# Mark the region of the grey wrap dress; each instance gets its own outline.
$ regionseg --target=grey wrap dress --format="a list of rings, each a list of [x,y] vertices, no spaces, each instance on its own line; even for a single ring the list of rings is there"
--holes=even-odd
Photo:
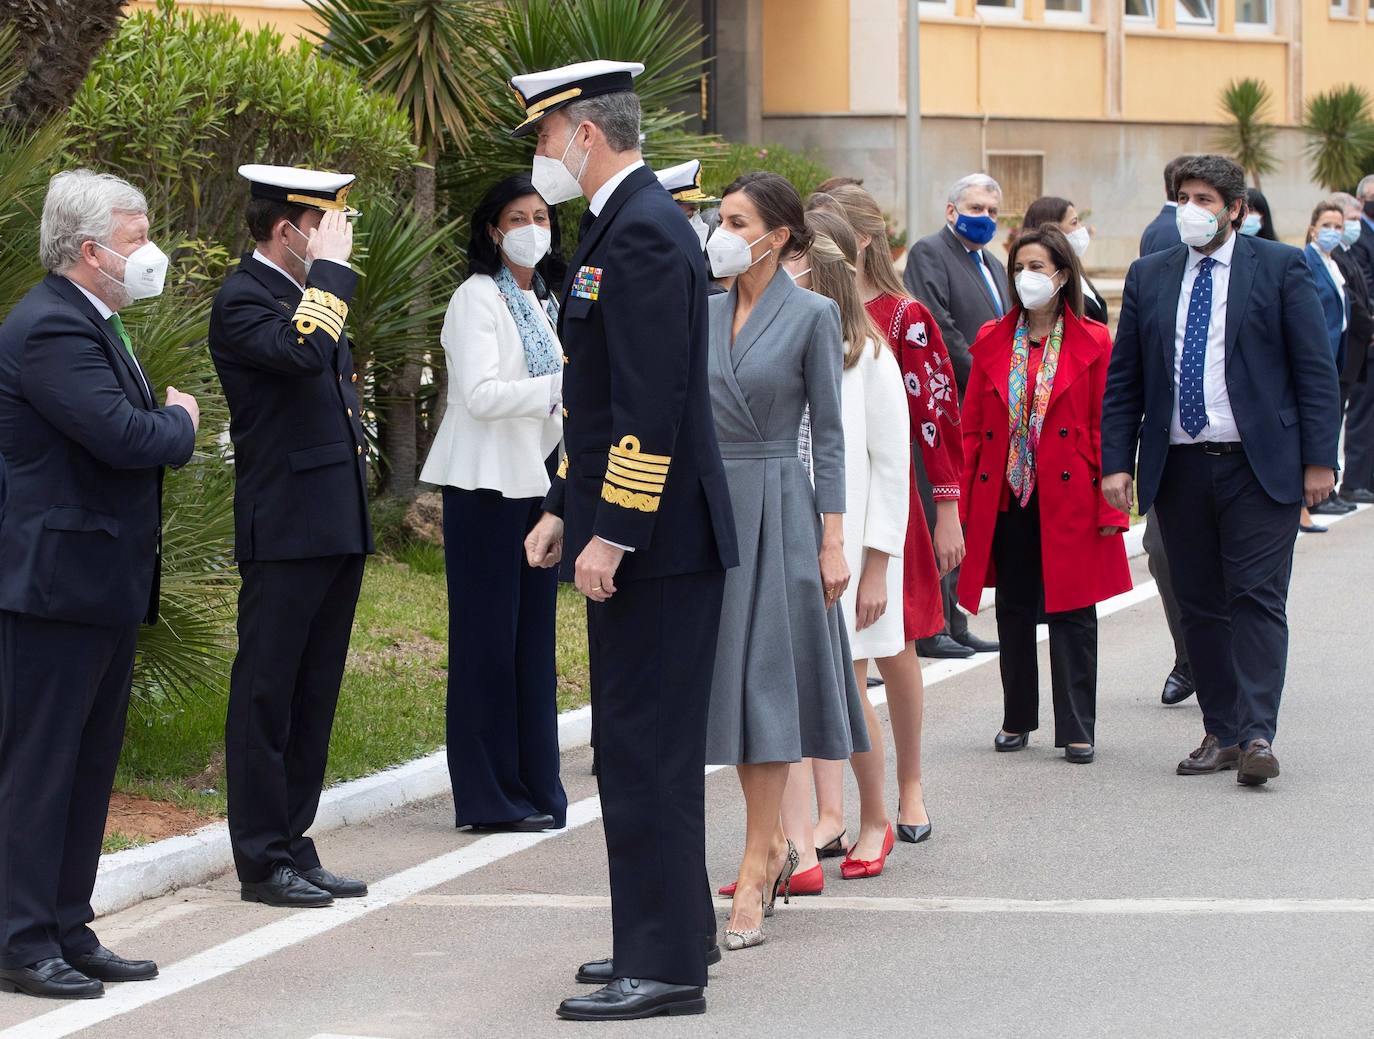
[[[728,765],[797,761],[804,757],[841,760],[870,747],[840,607],[826,608],[818,561],[822,528],[819,514],[845,512],[845,476],[841,392],[844,351],[838,309],[833,301],[796,286],[780,267],[732,344],[738,289],[710,298],[710,383],[713,412],[738,532],[740,565],[727,573],[708,719],[707,762]],[[798,456],[798,429],[806,406],[810,405],[814,488]]]

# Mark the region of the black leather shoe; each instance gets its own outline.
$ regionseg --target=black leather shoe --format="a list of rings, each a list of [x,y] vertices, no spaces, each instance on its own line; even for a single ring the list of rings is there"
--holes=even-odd
[[[619,978],[593,993],[564,1000],[558,1008],[557,1016],[563,1019],[592,1021],[613,1020],[632,1020],[653,1017],[703,1014],[707,1008],[702,987],[669,984],[653,980]]]
[[[1161,696],[1161,703],[1170,706],[1177,705],[1195,694],[1195,687],[1191,672],[1176,666],[1166,679]]]
[[[896,824],[897,839],[907,843],[917,844],[928,840],[931,836],[933,829],[932,822],[921,824]]]
[[[917,640],[917,651],[919,656],[934,659],[967,659],[973,657],[976,651],[956,641],[949,635],[942,633],[929,638]]]
[[[998,641],[983,639],[975,635],[970,631],[966,631],[959,635],[951,636],[955,642],[977,653],[986,653],[999,652],[1000,646]]]
[[[241,897],[243,901],[260,903],[280,908],[304,908],[323,907],[332,904],[333,896],[302,877],[294,867],[280,863],[265,882],[241,883]]]
[[[577,983],[604,985],[611,984],[615,979],[613,959],[602,959],[582,964],[575,976]],[[706,963],[708,967],[718,964],[722,958],[721,948],[713,941],[706,953]]]
[[[156,962],[149,960],[126,960],[103,946],[99,946],[90,954],[65,956],[66,961],[75,969],[86,976],[107,983],[135,982],[151,980],[157,977],[159,972]]]
[[[0,969],[0,992],[20,992],[36,997],[58,999],[93,999],[103,996],[104,988],[102,983],[79,972],[62,958],[50,958],[22,968]]]
[[[1065,759],[1071,763],[1083,764],[1092,763],[1095,756],[1095,752],[1092,746],[1083,747],[1065,746]]]
[[[1347,503],[1333,493],[1325,500],[1316,506],[1310,508],[1309,513],[1317,515],[1344,515],[1356,511],[1356,505],[1352,503]]]
[[[1020,751],[1028,746],[1029,733],[1014,734],[1008,735],[1000,731],[994,739],[994,747],[999,752],[1009,752]]]
[[[365,897],[368,892],[367,884],[359,880],[338,877],[321,866],[310,870],[301,871],[300,876],[311,884],[336,898],[348,898]]]
[[[475,823],[470,826],[471,832],[485,832],[489,833],[508,832],[521,833],[546,831],[554,828],[556,820],[549,814],[534,814],[518,820],[486,823]]]
[[[1368,489],[1360,488],[1359,489],[1343,490],[1339,492],[1339,496],[1344,502],[1355,504],[1374,504],[1374,492]]]

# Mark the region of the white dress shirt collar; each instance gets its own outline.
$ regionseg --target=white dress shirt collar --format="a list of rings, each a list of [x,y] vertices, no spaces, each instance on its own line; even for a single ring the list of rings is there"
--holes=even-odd
[[[1167,207],[1177,209],[1179,204],[1175,201],[1169,200],[1165,200],[1167,201],[1163,204]]]
[[[1233,230],[1224,243],[1209,256],[1218,264],[1230,268],[1235,248],[1238,233]],[[1205,255],[1197,249],[1190,246],[1186,270],[1193,271],[1199,264]]]
[[[93,293],[88,290],[68,277],[67,280],[85,296],[96,309],[103,320],[108,322],[114,312],[106,303]]]
[[[305,286],[295,279],[290,273],[263,254],[260,250],[255,250],[252,255],[254,259],[281,274],[286,278],[304,294]]]
[[[644,160],[640,159],[629,165],[606,181],[590,200],[589,207],[594,216],[599,216],[602,210],[610,199],[617,187],[636,170],[645,166]]]

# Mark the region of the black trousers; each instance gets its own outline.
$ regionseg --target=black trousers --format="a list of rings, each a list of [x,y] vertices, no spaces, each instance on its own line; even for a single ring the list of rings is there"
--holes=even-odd
[[[1366,490],[1374,489],[1374,384],[1374,374],[1370,374],[1370,381],[1354,384],[1350,388],[1345,416],[1344,461],[1341,484],[1341,491]]]
[[[1171,566],[1206,731],[1227,747],[1259,738],[1273,741],[1286,668],[1288,633],[1286,602],[1301,505],[1277,503],[1264,491],[1243,454],[1209,455],[1191,448],[1169,451],[1155,505]]]
[[[1004,731],[1015,734],[1033,731],[1039,728],[1039,681],[1036,626],[1042,619],[1048,623],[1052,694],[1055,720],[1055,745],[1060,748],[1072,743],[1094,744],[1098,641],[1095,606],[1055,613],[1044,612],[1044,590],[1038,494],[1023,508],[1013,499],[1008,511],[998,515],[992,549],[996,575],[996,615],[1000,648],[999,660],[1004,694]]]
[[[945,621],[943,633],[956,637],[963,637],[968,632],[968,618],[957,605],[957,590],[960,568],[956,567],[940,579],[942,602]],[[912,452],[917,489],[921,497],[928,528],[933,535],[938,518],[938,514],[931,486],[919,448],[913,448]]]
[[[561,828],[566,823],[567,797],[561,782],[556,695],[555,636],[558,570],[529,567],[522,542],[542,513],[542,499],[507,499],[497,491],[443,488],[445,553],[449,604],[449,673],[447,707],[447,750],[457,825],[504,822],[547,812]]]
[[[1156,583],[1175,651],[1174,669],[1186,673],[1191,673],[1184,631],[1163,541],[1154,509],[1150,509],[1146,515],[1143,544],[1146,553],[1149,572]]]
[[[313,823],[322,789],[331,732],[366,557],[352,554],[301,560],[242,562],[238,625],[239,648],[233,665],[226,728],[226,756],[230,834],[238,877],[245,883],[265,880],[277,864],[288,864],[305,871],[321,865],[312,841],[304,835]]]
[[[88,954],[100,944],[88,925],[94,918],[90,900],[96,877],[113,781],[123,741],[138,627],[100,627],[47,620],[30,615],[0,611],[0,968],[20,968],[47,958]]]
[[[723,571],[623,582],[607,604],[588,603],[589,646],[601,800],[609,864],[614,936],[613,956],[618,976],[697,986],[707,984],[706,938],[715,934],[716,922],[705,862],[704,783],[706,724],[725,578]]]

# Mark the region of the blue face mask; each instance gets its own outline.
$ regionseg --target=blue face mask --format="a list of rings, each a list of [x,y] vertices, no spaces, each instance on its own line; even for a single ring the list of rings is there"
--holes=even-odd
[[[1258,214],[1251,212],[1246,215],[1240,229],[1240,234],[1251,236],[1257,235],[1262,226],[1262,219]]]
[[[1323,228],[1316,234],[1316,244],[1321,251],[1329,254],[1341,244],[1344,230],[1331,228]]]
[[[1352,246],[1359,240],[1361,233],[1361,221],[1358,219],[1345,220],[1342,238],[1343,243],[1347,246]]]
[[[955,231],[965,239],[979,246],[985,245],[994,238],[997,228],[996,220],[990,217],[982,215],[971,215],[959,213],[953,226]]]

